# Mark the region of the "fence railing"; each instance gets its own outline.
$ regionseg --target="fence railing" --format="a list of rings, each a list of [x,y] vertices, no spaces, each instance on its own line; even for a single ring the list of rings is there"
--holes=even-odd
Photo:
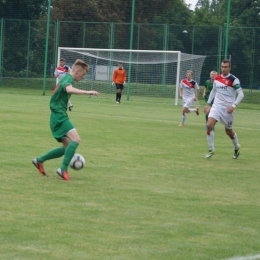
[[[42,82],[44,67],[46,28],[46,21],[40,20],[30,20],[0,19],[0,86],[20,86],[19,81],[23,83],[23,87],[42,87]],[[211,70],[220,71],[220,62],[224,56],[225,28],[220,26],[193,26],[158,24],[134,24],[133,49],[142,50],[178,50],[187,53],[207,56],[204,62],[200,81],[200,85],[203,86]],[[47,67],[48,69],[47,77],[49,78],[47,87],[50,87],[54,81],[53,77],[53,73],[57,63],[57,51],[59,46],[66,47],[77,47],[121,49],[129,49],[130,43],[130,23],[101,23],[58,21],[51,21],[50,26]],[[239,78],[243,87],[247,93],[247,99],[251,102],[260,102],[260,75],[259,71],[260,51],[257,47],[260,43],[260,28],[230,27],[228,56],[231,58],[232,66],[232,73]],[[34,83],[39,81],[39,85]]]

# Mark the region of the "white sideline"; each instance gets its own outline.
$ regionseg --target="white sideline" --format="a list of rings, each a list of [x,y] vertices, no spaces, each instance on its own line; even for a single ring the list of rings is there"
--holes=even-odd
[[[239,256],[240,257],[235,257],[227,259],[225,260],[255,260],[260,259],[260,253],[259,255],[251,256],[247,256],[243,257]]]

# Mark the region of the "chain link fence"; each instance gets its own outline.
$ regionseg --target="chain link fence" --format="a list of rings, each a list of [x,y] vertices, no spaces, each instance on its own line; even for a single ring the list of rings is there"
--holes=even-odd
[[[46,21],[42,20],[30,20],[0,19],[0,87],[37,88],[41,89],[43,84],[46,31]],[[213,70],[220,71],[220,64],[224,56],[225,32],[225,27],[218,26],[214,27],[210,26],[191,26],[160,24],[134,24],[133,42],[132,43],[133,49],[140,50],[179,50],[186,53],[206,56],[202,69],[199,85],[203,86],[205,81],[209,78],[209,73]],[[53,75],[57,62],[57,51],[59,46],[66,47],[116,49],[129,49],[131,24],[129,23],[109,23],[101,22],[97,23],[83,22],[51,21],[49,34],[46,89],[52,89],[55,84],[55,80]],[[228,53],[232,63],[232,73],[239,78],[245,93],[245,101],[253,103],[260,103],[260,74],[258,73],[260,58],[260,50],[256,47],[260,42],[260,28],[231,27],[229,34],[229,48]],[[186,75],[180,75],[181,78]]]

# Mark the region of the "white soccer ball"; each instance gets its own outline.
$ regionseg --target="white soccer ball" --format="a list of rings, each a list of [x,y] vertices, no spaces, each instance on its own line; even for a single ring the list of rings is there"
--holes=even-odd
[[[85,160],[83,156],[79,154],[74,154],[74,155],[70,162],[70,167],[75,170],[79,170],[83,168],[85,164]]]

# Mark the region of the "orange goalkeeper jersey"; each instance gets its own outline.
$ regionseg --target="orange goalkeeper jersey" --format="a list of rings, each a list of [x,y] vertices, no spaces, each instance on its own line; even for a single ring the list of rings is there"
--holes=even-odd
[[[117,84],[123,84],[126,80],[126,71],[123,69],[116,69],[113,74],[113,80],[112,78],[113,82],[115,82]]]

